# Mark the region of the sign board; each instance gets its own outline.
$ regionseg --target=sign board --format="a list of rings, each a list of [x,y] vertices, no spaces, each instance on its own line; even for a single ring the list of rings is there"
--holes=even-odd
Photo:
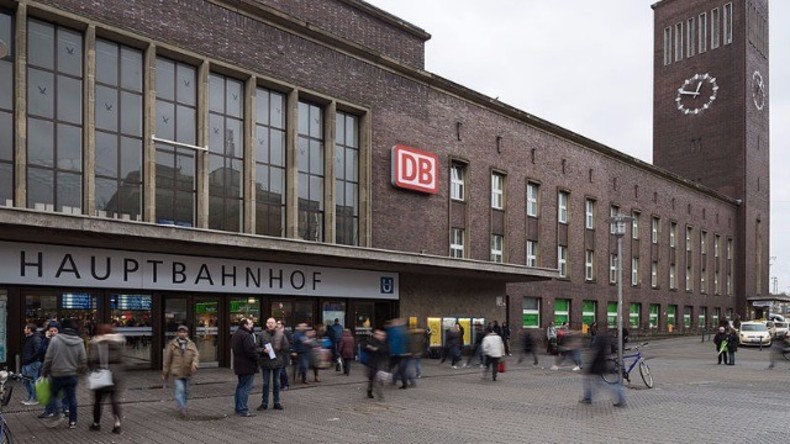
[[[773,305],[772,302],[773,301],[753,301],[752,304],[755,307],[770,307]]]
[[[396,145],[392,148],[391,155],[391,178],[392,184],[396,187],[430,194],[434,194],[438,193],[439,187],[439,159],[436,154],[409,147],[402,145]]]

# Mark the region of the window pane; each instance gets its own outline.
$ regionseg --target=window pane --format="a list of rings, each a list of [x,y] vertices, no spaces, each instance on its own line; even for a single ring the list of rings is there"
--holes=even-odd
[[[323,175],[323,146],[320,141],[310,140],[309,164],[310,163],[309,169],[310,173],[319,175]]]
[[[98,39],[96,42],[96,82],[114,86],[118,86],[118,45],[107,41]]]
[[[177,110],[177,141],[189,144],[195,144],[196,140],[196,113],[194,108],[186,107],[178,105]]]
[[[174,100],[175,98],[174,88],[175,84],[175,64],[167,59],[157,58],[156,63],[156,85],[157,97],[167,100]]]
[[[282,129],[286,128],[285,127],[285,116],[283,111],[284,105],[284,95],[277,93],[271,93],[270,98],[270,124],[274,127]]]
[[[173,104],[159,100],[156,102],[156,110],[157,114],[156,121],[156,136],[160,138],[171,140],[175,140],[175,109]]]
[[[37,165],[50,167],[54,166],[54,125],[50,122],[32,118],[27,118],[28,128],[28,144],[27,151],[28,163],[32,165]]]
[[[35,69],[28,69],[28,114],[50,118],[54,118],[54,101],[55,95],[54,76],[50,73]]]
[[[220,113],[224,113],[224,81],[222,77],[217,75],[211,74],[209,77],[209,103],[210,111]]]
[[[120,178],[137,182],[142,182],[142,140],[125,137],[121,137],[121,171]]]
[[[0,206],[8,206],[13,205],[14,194],[13,171],[13,166],[9,164],[0,163]]]
[[[121,49],[121,86],[122,88],[138,92],[142,92],[143,81],[142,68],[142,52],[138,50],[122,46]]]
[[[178,77],[176,87],[177,95],[176,97],[178,102],[193,106],[196,105],[196,73],[194,68],[182,64],[178,64],[176,69]]]
[[[54,49],[55,37],[54,26],[46,23],[35,20],[29,20],[28,25],[28,63],[33,66],[36,66],[48,69],[54,69]]]
[[[12,85],[13,81],[13,65],[8,62],[0,60],[0,108],[9,110],[12,109],[14,97],[13,97],[14,89]]]
[[[270,151],[270,161],[272,165],[285,166],[285,139],[283,131],[275,130],[271,130],[270,135],[271,140]]]
[[[69,125],[57,124],[57,143],[58,157],[57,162],[58,168],[73,171],[82,171],[82,128]]]
[[[70,77],[59,75],[57,78],[57,95],[58,101],[57,106],[57,110],[58,119],[64,121],[77,124],[81,124],[82,120],[82,81],[74,79]]]
[[[115,179],[110,179],[96,178],[95,182],[96,186],[95,196],[96,210],[99,211],[107,211],[106,217],[115,217],[115,211],[117,203],[118,183]]]
[[[0,112],[0,160],[13,161],[13,137],[14,135],[12,123],[12,113]]]
[[[81,208],[82,188],[82,175],[69,173],[57,172],[57,189],[58,211],[64,211],[64,207]]]
[[[142,119],[143,115],[142,106],[142,97],[141,95],[125,92],[121,92],[121,132],[125,134],[141,137],[142,135]]]
[[[118,101],[117,90],[112,88],[97,85],[95,100],[96,128],[116,132],[118,124]]]
[[[117,177],[117,136],[103,132],[97,131],[96,136],[95,172],[97,176]]]
[[[243,100],[242,89],[243,91],[242,82],[231,79],[227,79],[226,90],[226,107],[225,112],[229,115],[234,117],[241,118],[243,114]]]
[[[50,205],[54,204],[54,171],[37,168],[28,168],[28,191],[27,189],[28,208],[33,208],[39,210],[54,210],[54,208],[39,207],[45,205]]]
[[[57,31],[58,44],[57,53],[57,61],[58,65],[57,69],[59,72],[79,77],[82,77],[82,63],[83,59],[82,48],[82,37],[80,33],[58,26]]]

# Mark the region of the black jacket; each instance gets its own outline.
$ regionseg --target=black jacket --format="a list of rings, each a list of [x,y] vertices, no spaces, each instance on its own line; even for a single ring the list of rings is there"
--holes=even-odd
[[[588,373],[594,375],[600,375],[610,371],[606,362],[608,358],[611,347],[610,342],[610,338],[606,333],[598,335],[594,345],[593,346],[593,352],[594,354],[590,363],[587,367]]]
[[[26,337],[25,340],[22,351],[21,361],[22,365],[28,365],[40,359],[39,353],[40,353],[42,344],[42,340],[40,334],[35,332],[30,336]]]
[[[254,338],[250,331],[245,328],[240,327],[232,336],[231,341],[231,348],[233,352],[233,359],[234,373],[237,375],[248,375],[257,373],[258,369],[258,355]]]
[[[284,333],[275,331],[264,330],[256,337],[256,346],[258,350],[259,356],[260,367],[264,369],[277,369],[284,367],[284,360],[283,356],[288,354],[290,345]],[[275,359],[271,359],[265,349],[267,343],[272,344],[275,354]]]
[[[720,349],[721,345],[722,342],[727,341],[728,336],[727,333],[723,332],[717,332],[713,339],[716,349],[717,353]]]

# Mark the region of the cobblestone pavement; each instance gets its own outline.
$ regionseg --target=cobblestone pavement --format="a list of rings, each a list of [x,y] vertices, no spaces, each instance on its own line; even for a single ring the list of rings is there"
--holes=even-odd
[[[101,432],[88,431],[93,406],[83,382],[79,390],[79,417],[77,430],[66,430],[65,424],[50,430],[36,416],[42,409],[20,405],[24,390],[17,384],[12,402],[4,411],[16,443],[62,442],[207,443],[227,442],[356,443],[379,442],[467,443],[478,442],[560,442],[564,443],[631,442],[647,443],[688,442],[773,442],[790,432],[790,361],[780,361],[774,370],[767,370],[769,350],[739,348],[735,366],[716,365],[714,345],[697,337],[654,341],[645,350],[655,381],[654,389],[646,389],[637,374],[627,389],[628,407],[613,408],[610,393],[600,393],[591,406],[579,404],[583,376],[568,366],[551,372],[552,356],[540,355],[540,365],[534,368],[529,360],[517,365],[515,355],[507,360],[508,370],[495,382],[482,378],[478,368],[454,370],[436,360],[423,360],[423,377],[416,388],[404,390],[386,389],[383,402],[366,399],[361,365],[355,365],[349,378],[333,371],[322,371],[321,382],[295,386],[282,394],[285,410],[257,412],[257,417],[243,418],[231,416],[235,379],[228,369],[204,369],[196,376],[189,405],[190,417],[184,421],[177,418],[170,389],[163,390],[157,371],[129,372],[123,397],[124,435],[113,435],[109,406],[105,406]],[[260,375],[250,400],[252,410],[260,404]]]

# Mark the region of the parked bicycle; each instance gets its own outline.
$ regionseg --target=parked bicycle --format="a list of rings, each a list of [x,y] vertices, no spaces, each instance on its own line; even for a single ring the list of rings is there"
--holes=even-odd
[[[623,359],[623,363],[618,363],[616,358],[609,358],[606,362],[608,371],[601,375],[604,381],[610,384],[618,383],[618,374],[622,373],[622,377],[630,383],[630,375],[634,368],[638,366],[640,375],[644,383],[648,388],[652,388],[654,384],[653,378],[648,365],[645,360],[639,348],[644,347],[649,343],[646,342],[634,347],[635,353],[629,354],[624,354]],[[633,348],[625,348],[624,351],[629,351]],[[629,360],[632,360],[628,366]]]
[[[9,444],[13,443],[12,435],[2,411],[3,408],[9,404],[13,391],[13,386],[9,383],[12,381],[29,379],[19,374],[10,371],[6,370],[0,370],[0,444]]]

